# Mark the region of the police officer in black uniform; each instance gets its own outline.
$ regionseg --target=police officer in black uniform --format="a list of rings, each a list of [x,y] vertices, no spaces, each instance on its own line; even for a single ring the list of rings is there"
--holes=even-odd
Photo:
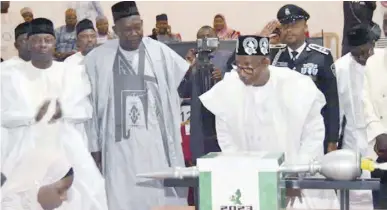
[[[306,22],[310,16],[306,11],[295,5],[289,4],[281,7],[277,14],[277,18],[282,25],[281,32],[283,37],[282,42],[287,45],[279,50],[272,58],[272,65],[282,67],[288,67],[310,77],[325,96],[327,103],[322,110],[322,114],[324,118],[325,129],[324,150],[325,153],[337,149],[337,143],[339,136],[339,129],[340,125],[339,118],[339,106],[334,64],[333,58],[329,49],[323,47],[318,45],[306,42],[307,23]]]

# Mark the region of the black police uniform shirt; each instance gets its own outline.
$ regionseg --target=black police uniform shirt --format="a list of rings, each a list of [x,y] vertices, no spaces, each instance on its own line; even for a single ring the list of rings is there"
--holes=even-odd
[[[335,75],[335,71],[333,58],[329,49],[318,45],[305,42],[303,46],[296,50],[297,54],[285,45],[275,54],[271,54],[272,65],[280,67],[287,67],[310,77],[315,83],[319,89],[325,96],[327,104],[322,110],[322,114],[324,118],[324,123],[326,127],[325,138],[325,142],[335,142],[338,140],[339,132],[339,106],[337,88],[337,83]]]

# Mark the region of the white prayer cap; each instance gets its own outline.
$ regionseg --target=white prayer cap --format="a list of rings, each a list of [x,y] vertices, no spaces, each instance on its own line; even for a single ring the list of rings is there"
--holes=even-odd
[[[20,14],[22,15],[26,13],[32,13],[32,9],[28,7],[25,7],[20,10]]]
[[[102,15],[100,15],[96,17],[96,21],[105,20],[107,21],[108,20],[106,16]]]

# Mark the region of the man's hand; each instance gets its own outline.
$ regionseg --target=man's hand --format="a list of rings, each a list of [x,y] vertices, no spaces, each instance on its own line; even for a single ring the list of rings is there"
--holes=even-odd
[[[92,156],[97,166],[101,173],[102,173],[102,154],[99,150],[99,152],[91,152],[91,156]]]
[[[213,72],[212,73],[212,79],[217,80],[215,81],[220,81],[222,78],[222,73],[220,69],[215,68]]]
[[[268,23],[267,24],[258,35],[261,36],[265,37],[269,37],[273,32],[276,28],[280,27],[280,24],[278,20],[273,20]]]
[[[337,143],[335,142],[331,142],[329,143],[328,143],[327,147],[327,151],[328,153],[333,151],[337,150]]]
[[[188,51],[185,57],[185,58],[191,65],[192,67],[195,63],[196,57],[195,53],[195,49],[192,49],[188,50]]]
[[[35,121],[38,122],[41,120],[46,113],[48,109],[50,102],[51,101],[47,100],[46,101],[45,100],[43,104],[39,109],[37,115],[35,117]]]
[[[53,116],[49,122],[50,123],[54,123],[54,122],[62,117],[62,111],[61,106],[58,100],[56,100],[56,110]]]
[[[387,160],[387,134],[381,134],[376,137],[376,142],[374,148],[375,151],[380,158],[385,159]]]
[[[291,206],[293,206],[296,199],[298,198],[300,201],[300,203],[304,202],[302,200],[301,189],[299,189],[287,188],[286,191],[286,206],[293,207]],[[290,202],[290,206],[289,205]]]

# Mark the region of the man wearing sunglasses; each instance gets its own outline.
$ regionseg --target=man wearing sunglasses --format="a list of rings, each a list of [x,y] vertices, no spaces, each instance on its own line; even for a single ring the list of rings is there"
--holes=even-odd
[[[277,14],[277,18],[281,24],[281,31],[282,43],[288,45],[280,50],[278,52],[272,59],[272,65],[282,67],[287,67],[310,77],[315,83],[320,91],[324,94],[327,103],[322,110],[322,114],[324,118],[325,129],[324,152],[329,152],[337,149],[337,143],[339,136],[339,105],[336,80],[334,72],[333,58],[329,49],[323,47],[315,44],[311,44],[307,42],[305,33],[308,31],[307,21],[310,16],[306,11],[295,5],[289,4],[282,7]]]
[[[317,88],[315,84],[309,78],[287,68],[271,66],[270,60],[269,37],[251,36],[240,36],[237,41],[235,65],[233,70],[229,73],[211,89],[199,97],[202,104],[215,115],[216,123],[216,131],[219,145],[223,153],[234,152],[259,151],[284,152],[287,163],[307,164],[318,156],[323,155],[324,123],[321,110],[325,104],[325,97]],[[287,195],[289,200],[293,200],[291,206],[299,209],[319,207],[324,210],[337,204],[337,200],[327,200],[325,195],[329,192],[330,198],[335,197],[334,191],[306,190],[288,190]]]

